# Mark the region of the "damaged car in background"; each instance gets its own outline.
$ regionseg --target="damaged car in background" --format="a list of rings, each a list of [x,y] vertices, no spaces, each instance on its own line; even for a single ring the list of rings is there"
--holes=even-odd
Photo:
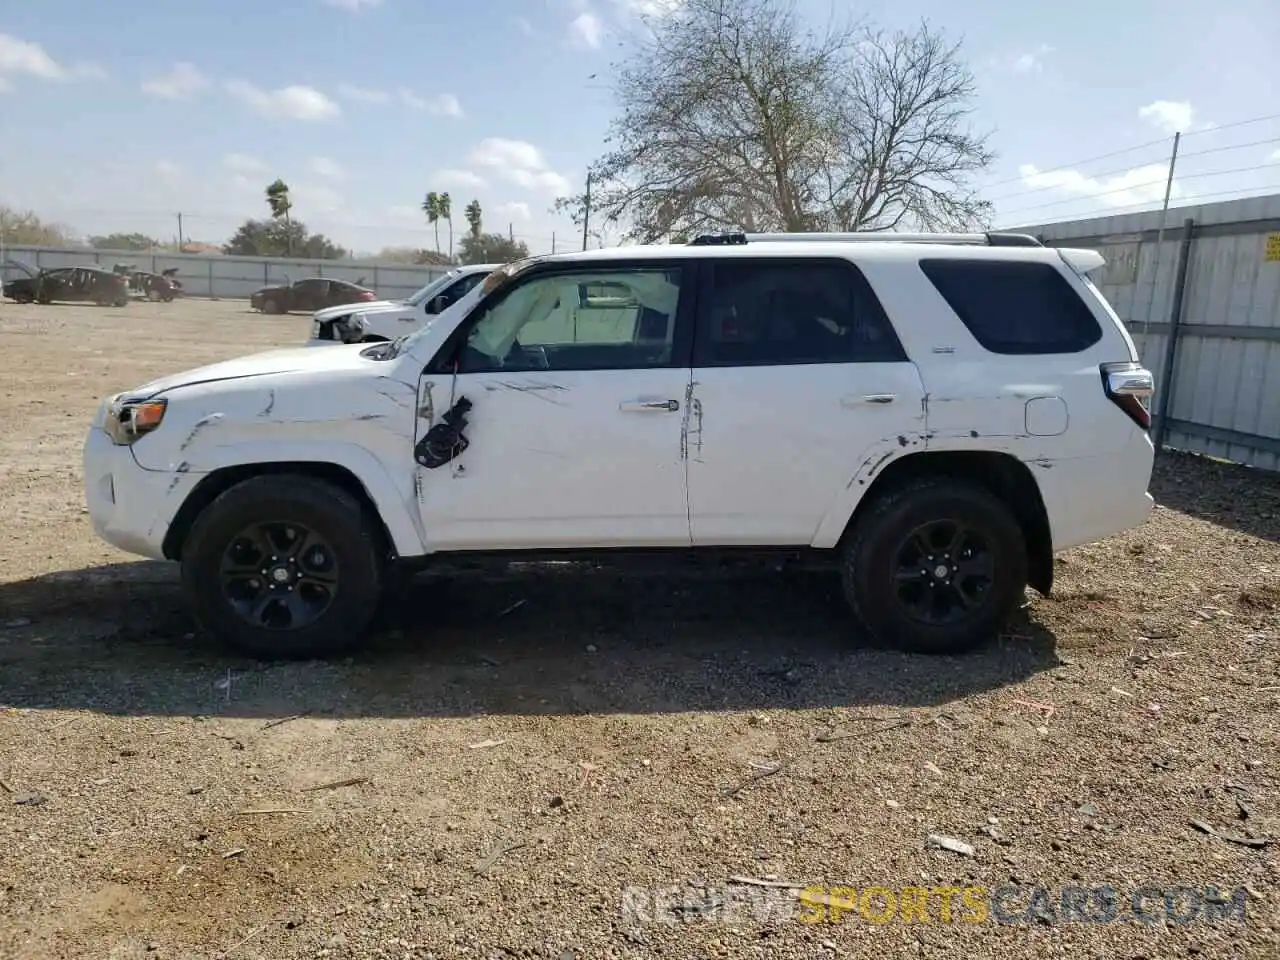
[[[309,312],[331,306],[375,302],[377,297],[374,291],[358,283],[333,278],[311,277],[299,281],[261,288],[253,292],[250,297],[250,307],[267,315],[305,311]]]
[[[126,552],[178,562],[189,607],[203,630],[253,657],[309,658],[346,652],[366,635],[389,584],[422,565],[547,560],[739,556],[823,564],[840,574],[856,633],[924,653],[958,653],[995,638],[1030,586],[1047,595],[1053,586],[1054,553],[1143,524],[1152,508],[1151,374],[1141,366],[1132,338],[1088,275],[1106,262],[1094,251],[1046,248],[1030,236],[996,235],[716,235],[681,245],[618,248],[527,259],[497,269],[433,321],[394,341],[266,352],[168,376],[106,399],[87,432],[82,473],[94,531]]]
[[[114,265],[113,272],[126,278],[131,295],[138,298],[154,301],[171,302],[183,293],[182,283],[176,278],[180,268],[167,268],[159,273],[137,269],[134,265],[120,263]]]
[[[457,302],[501,264],[462,265],[437,278],[404,300],[385,300],[359,305],[355,310],[345,305],[316,311],[314,317],[310,345],[388,341],[410,333]]]
[[[2,288],[3,297],[20,303],[93,302],[100,306],[126,307],[130,299],[127,278],[95,265],[81,265],[37,270],[20,261],[10,260],[5,263],[23,275],[4,282]]]

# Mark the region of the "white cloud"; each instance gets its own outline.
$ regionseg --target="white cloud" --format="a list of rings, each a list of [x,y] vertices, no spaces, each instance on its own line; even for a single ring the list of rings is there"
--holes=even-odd
[[[390,99],[390,95],[385,91],[376,89],[364,88],[347,84],[341,84],[338,88],[339,97],[352,101],[373,104],[386,104]]]
[[[576,46],[584,48],[595,49],[600,47],[604,31],[604,26],[601,18],[591,11],[585,11],[577,16],[569,25],[569,34],[571,42]]]
[[[499,177],[526,188],[535,189],[558,195],[570,192],[572,186],[565,177],[550,169],[538,148],[528,142],[501,138],[488,138],[479,143],[471,155],[471,161],[478,166],[492,168]]]
[[[513,220],[529,221],[532,216],[530,208],[528,204],[523,202],[507,202],[496,207],[495,212],[501,216]]]
[[[0,73],[13,74],[24,74],[48,80],[59,80],[67,77],[67,71],[52,58],[40,44],[24,41],[11,35],[0,33]]]
[[[353,12],[358,12],[364,7],[373,8],[379,6],[383,0],[322,0],[323,5]]]
[[[1267,162],[1276,163],[1280,163],[1280,149],[1277,149],[1270,153],[1267,159]]]
[[[246,154],[234,153],[224,157],[223,162],[228,168],[241,173],[265,173],[268,165],[260,159]]]
[[[164,99],[177,100],[190,99],[209,85],[209,81],[193,64],[186,62],[179,62],[167,73],[146,81],[142,85],[142,90],[150,95]]]
[[[453,186],[474,189],[482,189],[488,184],[483,178],[471,171],[463,169],[444,169],[434,173],[431,178],[432,186],[445,187]]]
[[[180,168],[172,162],[166,159],[160,159],[154,165],[154,171],[157,177],[163,180],[171,182],[180,178],[181,174]]]
[[[403,103],[413,109],[426,111],[439,116],[462,117],[464,113],[459,100],[455,95],[447,93],[437,95],[427,98],[423,98],[407,88],[401,88],[398,92]]]
[[[312,157],[309,165],[312,172],[319,176],[331,181],[340,181],[346,178],[346,171],[340,164],[330,158],[322,157]]]
[[[1187,132],[1193,126],[1194,112],[1191,102],[1177,101],[1157,100],[1139,109],[1138,117],[1165,133],[1170,134],[1180,131]]]
[[[1101,178],[1090,177],[1073,170],[1056,170],[1041,172],[1033,164],[1024,164],[1018,168],[1023,183],[1034,189],[1050,189],[1082,197],[1091,197],[1108,206],[1123,207],[1163,200],[1168,170],[1164,164],[1151,164],[1129,170],[1116,176]],[[1175,180],[1170,196],[1181,196],[1181,189]]]
[[[331,187],[318,184],[298,183],[290,185],[290,195],[298,216],[329,215],[340,212],[344,208],[343,197]]]
[[[1022,54],[1014,58],[1011,64],[1011,69],[1016,73],[1041,73],[1044,67],[1043,61],[1045,57],[1053,51],[1053,47],[1046,44],[1041,44],[1033,50]]]
[[[667,16],[679,10],[684,4],[684,0],[614,0],[616,6],[620,7],[623,12],[633,16],[658,18]]]
[[[321,121],[331,119],[339,115],[341,111],[337,104],[322,93],[308,86],[294,85],[270,91],[265,91],[241,80],[233,80],[226,83],[226,91],[244,102],[261,115],[268,117],[306,121]]]

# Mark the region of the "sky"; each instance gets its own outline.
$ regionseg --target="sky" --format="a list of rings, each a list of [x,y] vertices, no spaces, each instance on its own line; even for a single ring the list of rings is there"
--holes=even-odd
[[[74,0],[0,1],[0,203],[31,210],[84,234],[138,231],[168,242],[177,235],[180,212],[184,239],[222,242],[245,217],[265,215],[264,186],[278,176],[291,184],[295,217],[359,253],[395,246],[435,247],[435,235],[418,208],[429,189],[452,193],[457,230],[466,229],[461,210],[474,197],[483,205],[486,229],[513,233],[537,253],[582,244],[574,226],[550,212],[555,196],[580,191],[588,164],[603,152],[613,109],[610,74],[643,16],[659,16],[681,0],[477,0],[455,4],[409,0],[123,0],[108,5]],[[1280,45],[1280,3],[1272,0],[1078,0],[1059,4],[1015,3],[1010,0],[921,0],[908,6],[884,1],[794,0],[801,15],[820,25],[836,14],[863,14],[886,28],[912,28],[922,17],[958,41],[978,84],[972,123],[989,133],[998,160],[976,181],[997,209],[996,226],[1032,224],[1159,207],[1173,132],[1184,134],[1173,190],[1174,204],[1280,191],[1280,100],[1273,64]]]

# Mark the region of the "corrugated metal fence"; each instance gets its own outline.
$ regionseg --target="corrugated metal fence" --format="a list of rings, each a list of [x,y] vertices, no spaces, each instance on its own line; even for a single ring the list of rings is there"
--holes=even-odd
[[[1215,456],[1271,470],[1280,470],[1280,194],[1170,210],[1163,234],[1159,212],[1014,228],[1040,237],[1048,245],[1094,248],[1109,260],[1097,282],[1133,335],[1144,362],[1157,376],[1153,437],[1168,447]]]
[[[130,264],[136,269],[158,272],[175,267],[188,296],[232,299],[245,298],[260,287],[317,276],[362,283],[388,299],[407,297],[444,272],[443,268],[340,261],[218,256],[19,246],[6,246],[0,259],[0,275],[6,280],[22,274],[17,268],[2,261],[15,260],[36,268],[52,268],[96,262],[109,270],[116,263]]]

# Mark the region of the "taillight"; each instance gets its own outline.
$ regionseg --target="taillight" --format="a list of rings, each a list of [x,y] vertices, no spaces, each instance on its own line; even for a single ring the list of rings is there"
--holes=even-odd
[[[1154,392],[1154,376],[1137,362],[1122,362],[1102,364],[1100,369],[1105,394],[1145,431],[1150,428],[1152,418],[1148,404]]]
[[[371,291],[366,291],[361,294],[360,300],[365,301],[373,301],[375,298],[375,294]]]

